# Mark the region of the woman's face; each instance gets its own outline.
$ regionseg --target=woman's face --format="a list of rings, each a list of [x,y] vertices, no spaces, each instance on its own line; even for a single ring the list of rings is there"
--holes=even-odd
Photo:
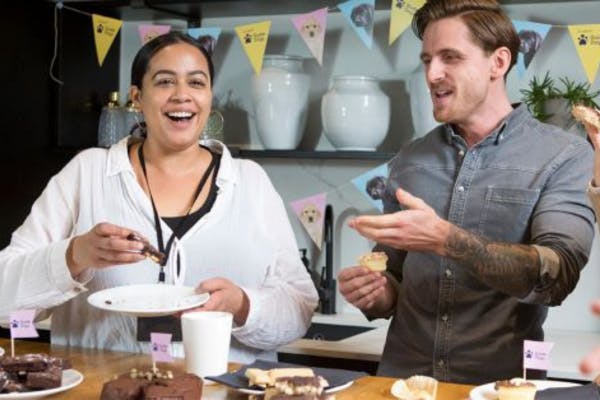
[[[148,69],[143,78],[141,89],[133,85],[131,89],[131,97],[142,112],[147,126],[148,140],[156,141],[166,148],[174,150],[183,149],[197,143],[201,132],[204,127],[211,109],[212,93],[208,63],[201,51],[188,43],[177,43],[166,47],[158,51],[150,61]]]

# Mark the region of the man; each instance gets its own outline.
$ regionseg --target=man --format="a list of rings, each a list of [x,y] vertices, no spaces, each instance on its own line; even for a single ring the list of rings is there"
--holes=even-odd
[[[378,243],[376,249],[388,253],[388,271],[382,275],[357,266],[345,269],[338,276],[341,294],[370,318],[392,317],[378,373],[382,375],[405,377],[414,374],[427,374],[444,381],[475,384],[522,375],[522,347],[524,339],[543,340],[542,326],[549,306],[560,304],[576,285],[580,271],[587,261],[593,237],[593,213],[586,201],[584,188],[589,178],[593,155],[590,146],[581,138],[535,120],[523,105],[511,106],[505,87],[506,76],[516,61],[520,41],[510,20],[495,0],[430,0],[414,15],[413,28],[423,42],[421,53],[436,119],[443,124],[403,148],[390,163],[384,216],[360,216],[349,223],[360,234]],[[541,377],[541,371],[529,371],[527,377]]]

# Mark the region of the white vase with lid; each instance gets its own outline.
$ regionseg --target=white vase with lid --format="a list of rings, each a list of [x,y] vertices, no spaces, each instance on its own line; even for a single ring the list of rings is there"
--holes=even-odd
[[[389,129],[390,117],[390,99],[380,88],[377,79],[372,77],[357,75],[334,76],[330,89],[322,98],[321,110],[324,133],[336,150],[374,151],[385,138]]]
[[[285,55],[264,55],[262,72],[252,78],[252,92],[257,132],[265,149],[282,150],[292,150],[298,146],[305,128],[308,106],[308,98],[310,86],[310,77],[303,72],[303,61],[301,57]]]

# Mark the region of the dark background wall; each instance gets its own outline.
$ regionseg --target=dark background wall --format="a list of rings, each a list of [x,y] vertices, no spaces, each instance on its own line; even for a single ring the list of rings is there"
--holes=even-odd
[[[59,56],[54,70],[65,83],[62,87],[50,79],[49,70],[54,48],[54,4],[47,1],[37,0],[6,2],[0,17],[0,27],[3,39],[0,44],[2,87],[2,98],[0,112],[0,249],[9,243],[11,234],[25,219],[33,202],[40,194],[50,177],[59,171],[78,150],[95,144],[97,121],[98,115],[110,89],[118,86],[118,36],[102,67],[97,65],[93,40],[91,17],[66,10],[60,11],[59,26]],[[103,15],[111,15],[111,10],[95,9]]]

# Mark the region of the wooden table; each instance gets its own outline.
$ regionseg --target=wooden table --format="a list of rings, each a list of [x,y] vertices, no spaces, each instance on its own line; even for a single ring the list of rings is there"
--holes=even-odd
[[[76,348],[68,348],[30,341],[16,341],[15,346],[16,354],[44,352],[56,356],[70,358],[74,368],[84,374],[84,381],[78,386],[68,391],[47,398],[49,399],[80,400],[99,399],[103,383],[118,374],[128,371],[132,368],[149,369],[151,361],[149,355]],[[349,388],[335,394],[335,400],[366,399],[364,400],[395,399],[390,393],[391,386],[395,380],[390,378],[368,376],[359,379]],[[441,383],[438,392],[438,400],[466,400],[472,386],[445,383]],[[219,384],[205,386],[202,399],[214,400],[227,399],[247,399],[247,395],[239,393]],[[10,340],[0,338],[0,347],[4,348],[6,355],[10,353]],[[184,364],[183,359],[177,359],[169,369],[178,370],[184,370]]]

